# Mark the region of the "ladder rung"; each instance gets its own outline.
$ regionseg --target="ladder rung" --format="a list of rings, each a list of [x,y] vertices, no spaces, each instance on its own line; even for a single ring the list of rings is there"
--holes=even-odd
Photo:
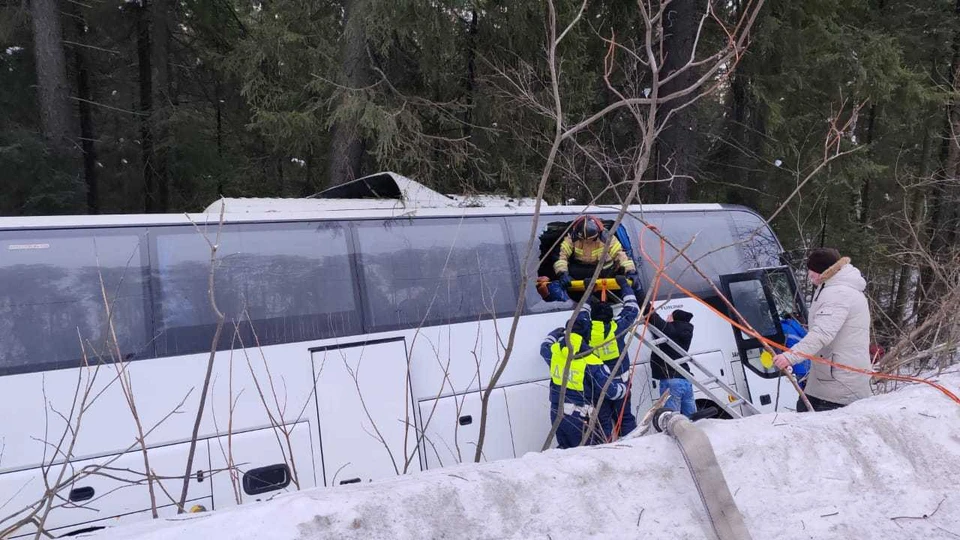
[[[655,348],[655,354],[672,367],[680,371],[681,376],[689,381],[711,397],[715,402],[733,416],[739,418],[743,416],[739,411],[733,410],[737,406],[745,406],[750,413],[755,414],[759,413],[758,409],[705,367],[691,355],[687,354],[679,358],[673,359],[661,349]],[[658,329],[654,328],[650,331],[654,339],[645,338],[644,341],[652,347],[666,343],[675,351],[681,354],[687,353]],[[689,363],[700,370],[706,378],[702,380],[697,379],[690,369],[685,369],[679,365]],[[715,382],[718,384],[726,395],[722,398],[706,388],[707,385]],[[728,400],[734,398],[732,402]]]

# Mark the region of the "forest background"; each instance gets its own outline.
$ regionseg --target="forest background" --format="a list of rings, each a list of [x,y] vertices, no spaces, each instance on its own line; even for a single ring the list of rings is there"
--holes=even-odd
[[[394,170],[444,193],[495,193],[524,197],[535,193],[556,126],[536,105],[552,100],[547,54],[547,4],[535,0],[0,0],[0,215],[197,212],[219,197],[301,197],[375,171]],[[799,260],[809,247],[832,245],[851,257],[868,278],[877,341],[891,347],[922,335],[927,346],[956,341],[956,325],[944,325],[960,283],[956,245],[960,224],[960,91],[960,0],[806,0],[765,4],[750,33],[748,52],[712,77],[714,91],[690,104],[674,103],[658,112],[671,117],[661,132],[638,199],[645,203],[720,202],[746,205],[769,217],[784,246]],[[592,1],[558,51],[564,116],[574,121],[617,100],[607,80],[643,86],[643,76],[609,68],[612,40],[625,50],[641,48],[643,23],[634,0]],[[625,111],[609,115],[561,146],[545,192],[549,203],[616,203],[626,191],[631,151],[638,145],[635,120]],[[665,74],[682,66],[698,38],[698,22],[709,7],[719,19],[734,20],[751,6],[740,1],[672,0],[657,41],[666,53]],[[823,160],[825,135],[838,124],[845,154],[802,183]],[[558,3],[558,20],[570,20],[580,8],[579,2]],[[711,26],[698,39],[722,43],[721,31]],[[698,74],[690,69],[674,85],[689,85]]]

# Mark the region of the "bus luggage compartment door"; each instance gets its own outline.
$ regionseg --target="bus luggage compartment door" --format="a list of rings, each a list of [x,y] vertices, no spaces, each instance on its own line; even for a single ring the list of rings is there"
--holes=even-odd
[[[44,529],[70,531],[112,522],[104,519],[140,513],[150,515],[151,504],[144,466],[143,453],[138,448],[123,454],[75,461],[68,464],[63,479],[77,478],[74,482],[65,486],[60,490],[44,523]],[[148,448],[151,471],[161,480],[153,479],[153,490],[158,512],[168,515],[177,511],[172,497],[179,499],[189,443]],[[9,495],[4,501],[7,508],[18,509],[42,499],[45,491],[42,468],[0,474],[0,493]],[[210,482],[197,475],[198,470],[209,474],[208,441],[204,440],[197,443],[187,501],[187,508],[199,503],[209,508],[211,493]],[[47,472],[48,481],[55,484],[64,464],[53,464]],[[25,533],[36,534],[36,525],[28,524],[11,535],[12,538]],[[0,526],[0,530],[18,519],[17,517]]]
[[[316,481],[308,421],[302,421],[295,424],[261,429],[210,439],[211,469],[214,473],[210,480],[212,484],[218,510],[241,503],[257,500],[267,500],[278,494],[315,487]]]
[[[489,401],[485,437],[481,461],[492,461],[517,457],[540,450],[550,430],[549,405],[549,381],[537,381],[506,386],[492,391]],[[482,413],[482,391],[473,391],[419,402],[421,421],[425,434],[422,446],[426,457],[427,468],[436,468],[474,461]]]
[[[123,525],[150,520],[152,516],[152,510],[145,510],[140,512],[93,520],[74,525],[55,528],[45,528],[48,534],[55,538],[65,538],[74,537],[85,538],[100,530]],[[190,513],[204,512],[213,508],[213,497],[207,497],[192,500],[186,504],[186,511]],[[176,505],[159,506],[157,513],[159,519],[174,518],[178,515]],[[10,540],[36,538],[35,526],[30,525],[32,532],[27,533],[25,529],[21,529],[11,535]],[[48,538],[45,534],[40,538]],[[89,510],[88,514],[93,514]]]
[[[404,338],[391,339],[312,349],[312,360],[316,392],[324,483],[327,487],[367,482],[419,469],[420,465],[416,450],[417,435],[407,368],[407,353]]]

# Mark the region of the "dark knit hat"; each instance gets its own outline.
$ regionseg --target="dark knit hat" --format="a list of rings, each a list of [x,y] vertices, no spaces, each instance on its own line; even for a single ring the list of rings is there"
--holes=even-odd
[[[685,311],[681,309],[677,309],[672,312],[672,314],[674,321],[686,322],[690,322],[693,318],[693,314]]]
[[[840,260],[841,256],[838,250],[831,248],[817,248],[810,251],[807,261],[807,268],[810,270],[819,274],[824,272]]]

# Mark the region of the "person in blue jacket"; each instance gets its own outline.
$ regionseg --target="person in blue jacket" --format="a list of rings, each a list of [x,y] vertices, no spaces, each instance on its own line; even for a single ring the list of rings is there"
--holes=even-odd
[[[579,316],[568,339],[562,327],[551,331],[541,345],[540,354],[550,367],[551,381],[550,385],[551,423],[555,422],[558,415],[563,415],[555,436],[559,448],[570,448],[579,446],[590,421],[590,417],[596,413],[593,396],[599,396],[607,380],[612,378],[605,394],[607,400],[622,400],[626,392],[626,385],[618,379],[611,377],[610,371],[596,355],[591,352],[584,334],[589,330],[589,326],[583,327],[582,320]],[[567,387],[562,404],[559,398],[564,381]],[[599,438],[591,436],[587,438],[587,444],[593,444]],[[565,367],[567,372],[566,382],[564,376]]]
[[[635,322],[639,314],[639,308],[635,291],[623,276],[616,276],[622,302],[622,307],[618,316],[614,317],[612,304],[589,297],[585,304],[590,307],[590,331],[589,346],[616,378],[626,386],[629,380],[630,360],[625,343],[628,331]],[[621,434],[627,434],[636,428],[636,419],[631,409],[630,396],[628,392],[622,399],[596,399],[599,404],[598,420],[607,441],[613,441]],[[584,327],[587,323],[584,319],[585,311],[579,317]]]
[[[788,313],[781,319],[781,325],[785,338],[784,344],[787,348],[791,348],[806,336],[807,332],[799,322]],[[811,365],[811,361],[807,359],[792,366],[793,373],[797,380],[801,389],[805,388],[807,378]]]

